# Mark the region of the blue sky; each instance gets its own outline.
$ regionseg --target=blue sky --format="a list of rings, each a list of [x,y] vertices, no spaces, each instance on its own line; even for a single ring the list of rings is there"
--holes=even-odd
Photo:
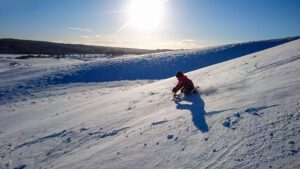
[[[151,4],[147,4],[147,8],[134,14],[143,18],[133,24],[132,18],[138,17],[130,14],[131,6],[136,0],[0,0],[0,38],[14,38],[40,40],[69,43],[77,43],[98,45],[128,47],[143,48],[193,48],[248,41],[277,38],[300,35],[300,0],[154,0],[160,1],[160,8],[161,14],[156,16],[158,8],[151,8]],[[151,19],[158,18],[155,27],[147,24],[152,24]],[[148,8],[151,12],[150,17],[146,14],[138,13],[146,11]],[[141,27],[136,25],[146,24],[147,26]],[[150,0],[140,0],[145,2]]]

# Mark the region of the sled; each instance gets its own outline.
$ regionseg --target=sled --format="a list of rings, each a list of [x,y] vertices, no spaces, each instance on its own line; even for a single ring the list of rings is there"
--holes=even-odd
[[[189,96],[195,94],[200,94],[199,90],[200,92],[200,87],[199,86],[195,86],[194,88],[190,93],[186,94],[185,94],[181,92],[173,95],[173,101],[181,101],[183,98],[183,96]]]

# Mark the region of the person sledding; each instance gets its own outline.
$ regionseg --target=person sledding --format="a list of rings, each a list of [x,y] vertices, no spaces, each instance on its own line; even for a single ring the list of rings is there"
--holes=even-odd
[[[178,83],[177,84],[172,90],[172,91],[175,97],[178,90],[182,91],[181,92],[181,93],[188,94],[192,91],[195,89],[193,88],[195,88],[193,83],[191,79],[190,79],[186,76],[180,71],[179,70],[176,74],[176,78],[178,79]]]

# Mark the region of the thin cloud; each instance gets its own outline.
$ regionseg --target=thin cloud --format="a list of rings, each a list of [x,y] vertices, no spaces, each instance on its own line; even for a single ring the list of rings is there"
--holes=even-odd
[[[93,36],[83,35],[79,37],[82,37],[80,38],[87,39],[91,39],[92,37]]]
[[[208,42],[202,41],[204,40],[186,39],[182,39],[166,41],[154,41],[150,40],[148,41],[128,39],[117,36],[119,35],[114,34],[110,35],[100,34],[96,34],[94,35],[83,35],[79,36],[79,38],[67,41],[62,41],[65,43],[80,44],[91,45],[102,46],[123,47],[133,48],[154,49],[188,49],[203,48],[208,46]]]
[[[85,32],[94,33],[94,30],[93,30],[89,28],[85,28],[73,27],[68,27],[69,30],[81,32]]]
[[[205,41],[199,41],[192,39],[182,39],[184,40],[180,40],[168,41],[156,43],[156,44],[158,47],[158,48],[175,49],[191,49],[207,47],[207,43],[206,45]]]

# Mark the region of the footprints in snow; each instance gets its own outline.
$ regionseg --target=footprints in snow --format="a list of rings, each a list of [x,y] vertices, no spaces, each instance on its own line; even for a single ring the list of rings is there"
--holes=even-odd
[[[129,127],[126,127],[119,129],[108,132],[100,132],[102,131],[94,133],[89,133],[89,135],[96,135],[94,134],[99,135],[96,137],[100,138],[103,138],[117,135],[119,132],[124,130],[129,129]]]
[[[41,143],[49,139],[59,137],[61,138],[65,136],[67,131],[65,130],[61,131],[63,132],[54,133],[44,137],[38,138],[34,140],[27,142],[26,142],[15,147],[14,150],[21,148],[25,146],[30,146],[36,143]]]
[[[228,117],[223,121],[222,125],[228,128],[235,130],[238,124],[238,123],[242,118],[240,114],[241,113],[237,113],[232,116]]]
[[[27,165],[24,164],[17,167],[14,167],[14,169],[25,169]]]
[[[1,158],[9,157],[12,153],[17,154],[21,157],[20,158],[28,156],[33,152],[37,150],[37,147],[43,147],[42,153],[40,152],[38,157],[40,161],[46,161],[53,157],[57,158],[70,152],[76,148],[80,147],[84,147],[87,143],[93,140],[100,141],[104,139],[117,136],[120,132],[124,132],[130,127],[126,127],[114,130],[108,131],[103,131],[101,127],[100,130],[93,132],[87,132],[91,130],[91,129],[83,127],[77,130],[64,130],[59,132],[55,132],[45,136],[39,137],[29,137],[32,139],[25,141],[27,142],[20,143],[15,146],[11,144],[8,144],[4,147],[0,147],[0,152]],[[20,165],[18,166],[13,166],[16,168],[24,168],[27,166],[26,164]],[[90,149],[90,145],[85,148]],[[12,166],[8,163],[9,167]]]
[[[171,135],[171,134],[167,136],[168,141],[169,140],[173,138],[174,136],[175,135]]]
[[[15,147],[12,151],[16,151],[18,149],[25,147],[29,147],[33,145],[38,143],[42,143],[47,141],[47,143],[51,140],[57,142],[57,140],[62,140],[61,143],[67,143],[65,144],[72,142],[73,139],[78,141],[79,140],[83,141],[81,142],[88,141],[95,138],[98,139],[103,139],[107,137],[115,136],[116,135],[120,132],[129,129],[129,127],[125,127],[120,129],[104,132],[100,127],[100,131],[86,133],[85,131],[87,131],[90,129],[86,128],[81,128],[80,127],[79,132],[74,131],[70,131],[64,130],[60,132],[55,133],[29,141],[16,146]]]
[[[266,109],[273,107],[280,106],[278,105],[274,105],[270,106],[266,106],[254,108],[249,108],[245,109],[244,113],[245,112],[253,115],[260,116],[262,115],[258,114],[258,112],[263,110]]]
[[[253,108],[246,108],[244,111],[236,113],[231,116],[225,118],[227,119],[223,120],[222,125],[233,130],[235,130],[237,128],[238,124],[239,123],[242,118],[243,120],[243,115],[246,113],[257,116],[261,117],[263,113],[259,112],[265,109],[267,109],[273,107],[280,106],[278,105],[273,105],[271,106],[265,106]]]

